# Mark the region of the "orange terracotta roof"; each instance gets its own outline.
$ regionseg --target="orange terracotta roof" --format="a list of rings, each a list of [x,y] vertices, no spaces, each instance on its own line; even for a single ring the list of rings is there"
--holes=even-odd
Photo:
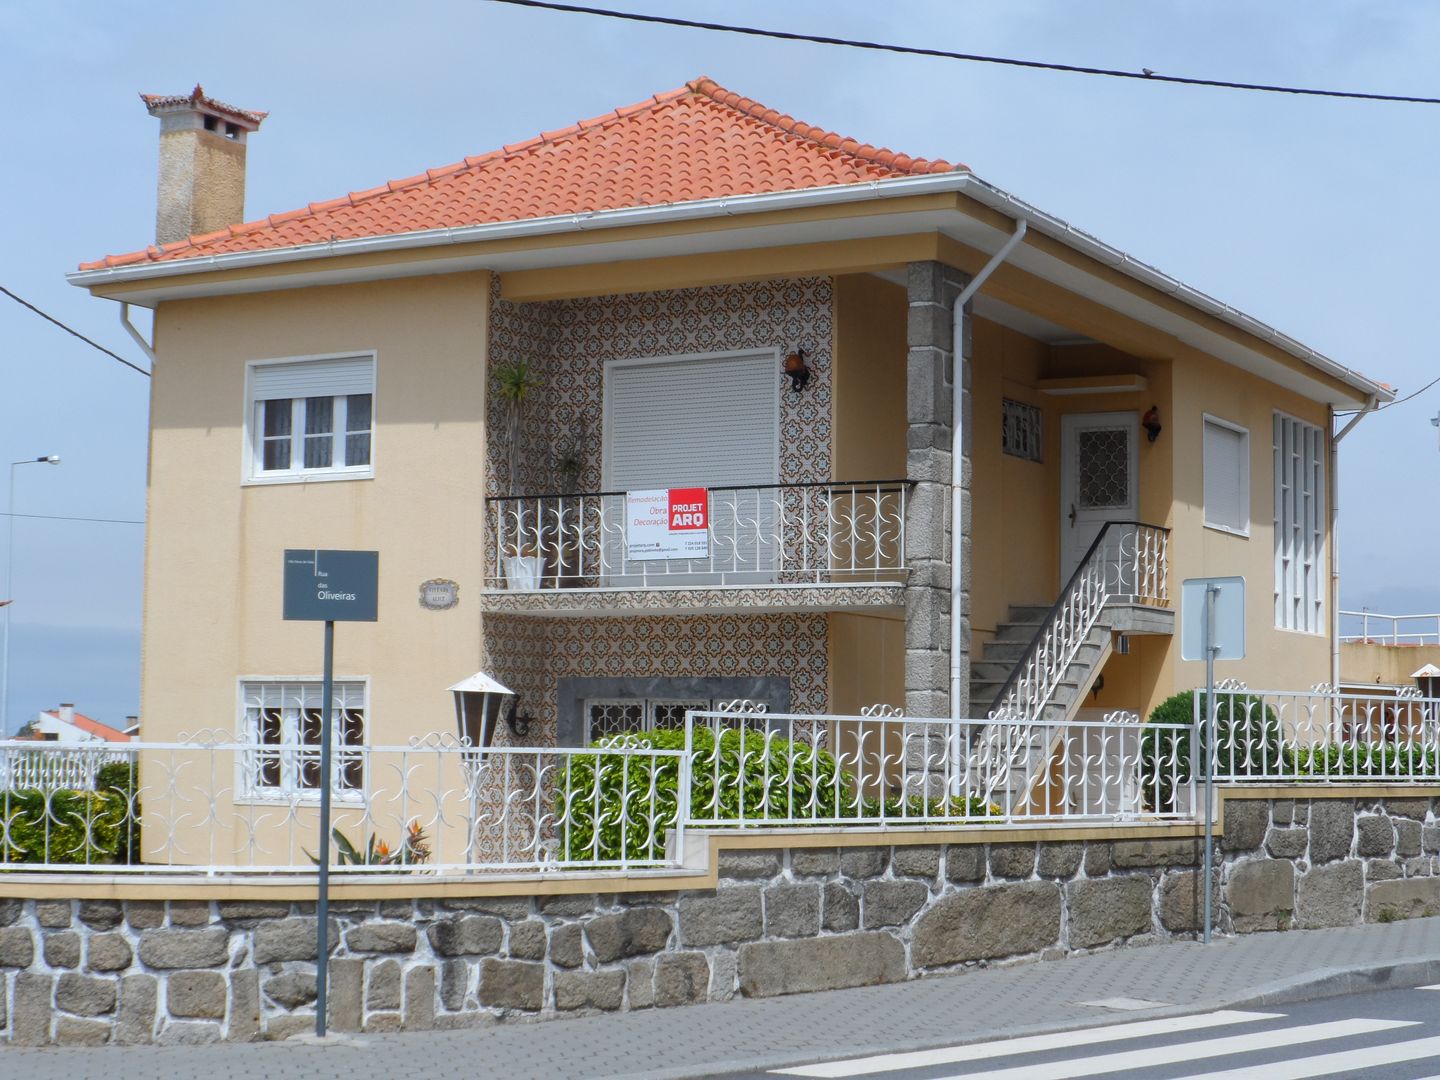
[[[122,731],[104,723],[76,712],[72,716],[70,722],[76,727],[107,742],[131,742],[133,738]],[[59,710],[46,710],[44,714],[61,720]]]
[[[913,158],[811,126],[725,89],[704,76],[675,91],[482,155],[363,191],[181,241],[80,265],[86,270],[491,223],[856,183],[965,169],[945,161]]]

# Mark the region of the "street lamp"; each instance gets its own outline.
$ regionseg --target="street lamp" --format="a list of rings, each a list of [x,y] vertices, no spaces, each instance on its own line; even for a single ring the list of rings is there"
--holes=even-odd
[[[14,512],[13,499],[15,469],[22,465],[39,463],[57,465],[62,461],[59,455],[50,454],[11,462],[8,477],[6,506],[7,528],[6,563],[3,608],[3,645],[0,649],[0,737],[8,737],[8,694],[11,603],[13,599]]]

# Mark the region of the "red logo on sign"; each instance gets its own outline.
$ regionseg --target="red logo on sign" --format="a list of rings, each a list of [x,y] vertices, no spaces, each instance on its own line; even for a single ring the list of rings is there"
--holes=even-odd
[[[708,526],[708,491],[703,488],[668,489],[668,521],[670,531],[705,530]]]

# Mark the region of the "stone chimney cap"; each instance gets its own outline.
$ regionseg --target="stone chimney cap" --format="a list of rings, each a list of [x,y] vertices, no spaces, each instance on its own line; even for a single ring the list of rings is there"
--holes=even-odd
[[[206,109],[232,122],[242,125],[248,130],[257,130],[269,112],[243,110],[210,97],[205,94],[201,85],[197,83],[189,96],[144,94],[139,95],[151,116],[159,116],[163,113],[186,110]]]

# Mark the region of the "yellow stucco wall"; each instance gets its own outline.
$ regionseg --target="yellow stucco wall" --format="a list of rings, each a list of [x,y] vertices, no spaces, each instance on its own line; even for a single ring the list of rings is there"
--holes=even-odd
[[[1440,666],[1440,645],[1387,645],[1358,642],[1346,642],[1341,644],[1341,680],[1347,684],[1376,684],[1396,686],[1414,686],[1413,673],[1428,664]]]
[[[445,687],[478,669],[481,649],[477,601],[482,577],[484,366],[488,275],[481,273],[169,303],[158,309],[152,402],[142,681],[143,736],[162,741],[196,729],[237,730],[237,675],[319,678],[321,670],[321,626],[281,621],[281,552],[287,547],[380,549],[379,624],[339,624],[336,636],[336,675],[372,677],[368,739],[380,743],[453,727],[453,706]],[[248,486],[242,484],[246,362],[252,360],[354,351],[376,352],[374,479]],[[418,586],[431,577],[458,581],[461,603],[447,612],[427,611],[418,605]]]
[[[832,405],[833,431],[832,480],[841,481],[898,479],[906,474],[906,333],[907,301],[905,288],[873,275],[842,275],[833,279],[834,324]]]
[[[1217,662],[1217,678],[1237,678],[1258,689],[1304,689],[1330,678],[1330,626],[1333,616],[1328,596],[1324,608],[1325,633],[1313,634],[1282,630],[1275,627],[1273,415],[1277,409],[1329,431],[1326,408],[1205,355],[1190,352],[1175,361],[1173,421],[1161,437],[1173,444],[1175,493],[1171,545],[1171,588],[1177,594],[1183,580],[1194,577],[1240,575],[1246,579],[1246,659]],[[1202,424],[1206,413],[1249,430],[1250,494],[1250,536],[1238,536],[1203,526]],[[1180,660],[1178,634],[1169,646],[1176,690],[1204,685],[1204,662]],[[1330,554],[1327,494],[1326,544],[1324,581],[1328,590]],[[1325,469],[1328,484],[1330,465],[1327,454]]]

